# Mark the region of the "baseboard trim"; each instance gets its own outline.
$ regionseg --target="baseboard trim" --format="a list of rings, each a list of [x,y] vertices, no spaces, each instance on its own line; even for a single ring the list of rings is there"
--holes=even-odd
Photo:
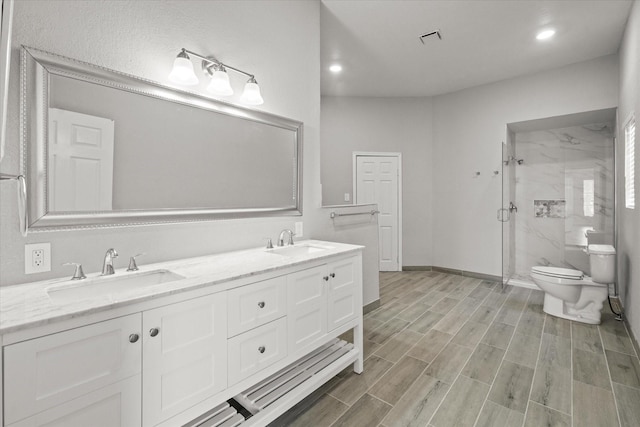
[[[475,278],[490,281],[501,282],[503,277],[481,273],[462,270],[453,269],[441,267],[433,266],[432,271],[458,275],[462,276],[467,277]]]
[[[377,300],[365,305],[363,308],[363,315],[364,315],[380,307],[381,303],[380,304],[380,299]]]
[[[430,266],[403,266],[402,269],[402,271],[432,271],[434,267]]]
[[[633,332],[626,316],[623,313],[623,316],[624,322],[628,332],[637,355],[640,355],[640,346],[638,341]]]

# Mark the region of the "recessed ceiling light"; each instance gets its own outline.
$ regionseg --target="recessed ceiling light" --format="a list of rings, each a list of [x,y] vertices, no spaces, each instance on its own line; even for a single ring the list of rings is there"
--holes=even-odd
[[[552,38],[555,34],[555,30],[551,29],[547,29],[540,32],[536,35],[536,39],[539,40],[546,40]]]
[[[330,71],[334,73],[338,73],[342,71],[342,66],[339,64],[332,64],[329,68]]]

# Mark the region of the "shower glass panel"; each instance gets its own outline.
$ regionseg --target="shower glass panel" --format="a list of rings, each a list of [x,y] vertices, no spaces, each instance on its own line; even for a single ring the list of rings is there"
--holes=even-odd
[[[502,283],[504,287],[506,285],[510,277],[509,273],[510,265],[508,254],[508,249],[510,240],[510,236],[508,232],[508,220],[509,216],[508,205],[508,189],[509,183],[507,178],[508,170],[508,142],[503,142],[502,147],[502,198],[501,207],[498,211],[497,215],[497,219],[502,222]]]
[[[502,221],[502,242],[503,246],[502,257],[502,278],[503,286],[507,284],[514,274],[515,268],[515,242],[514,238],[515,222],[515,218],[517,214],[517,206],[513,203],[515,197],[514,134],[507,126],[506,133],[506,139],[502,146],[502,207],[498,219]]]

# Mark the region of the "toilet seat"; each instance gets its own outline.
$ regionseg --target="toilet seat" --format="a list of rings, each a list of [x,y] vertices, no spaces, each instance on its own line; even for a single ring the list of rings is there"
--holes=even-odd
[[[552,284],[562,286],[582,286],[607,287],[607,285],[594,282],[591,277],[587,276],[582,272],[578,270],[554,267],[540,266],[535,266],[531,268],[531,276],[534,281],[539,280]]]
[[[546,276],[564,279],[577,280],[581,280],[585,277],[582,271],[576,270],[563,268],[543,266],[534,266],[531,270],[536,273]]]

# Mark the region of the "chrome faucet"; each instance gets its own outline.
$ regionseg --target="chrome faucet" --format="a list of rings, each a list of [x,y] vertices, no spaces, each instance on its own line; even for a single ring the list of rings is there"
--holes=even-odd
[[[278,239],[278,246],[284,246],[284,240],[285,234],[289,233],[288,234],[289,236],[288,245],[292,245],[294,244],[293,237],[295,235],[292,230],[288,229],[285,229],[281,231],[281,232]]]
[[[113,260],[118,257],[118,255],[115,249],[111,248],[107,250],[104,259],[102,272],[102,276],[115,274],[114,273],[114,271]]]

